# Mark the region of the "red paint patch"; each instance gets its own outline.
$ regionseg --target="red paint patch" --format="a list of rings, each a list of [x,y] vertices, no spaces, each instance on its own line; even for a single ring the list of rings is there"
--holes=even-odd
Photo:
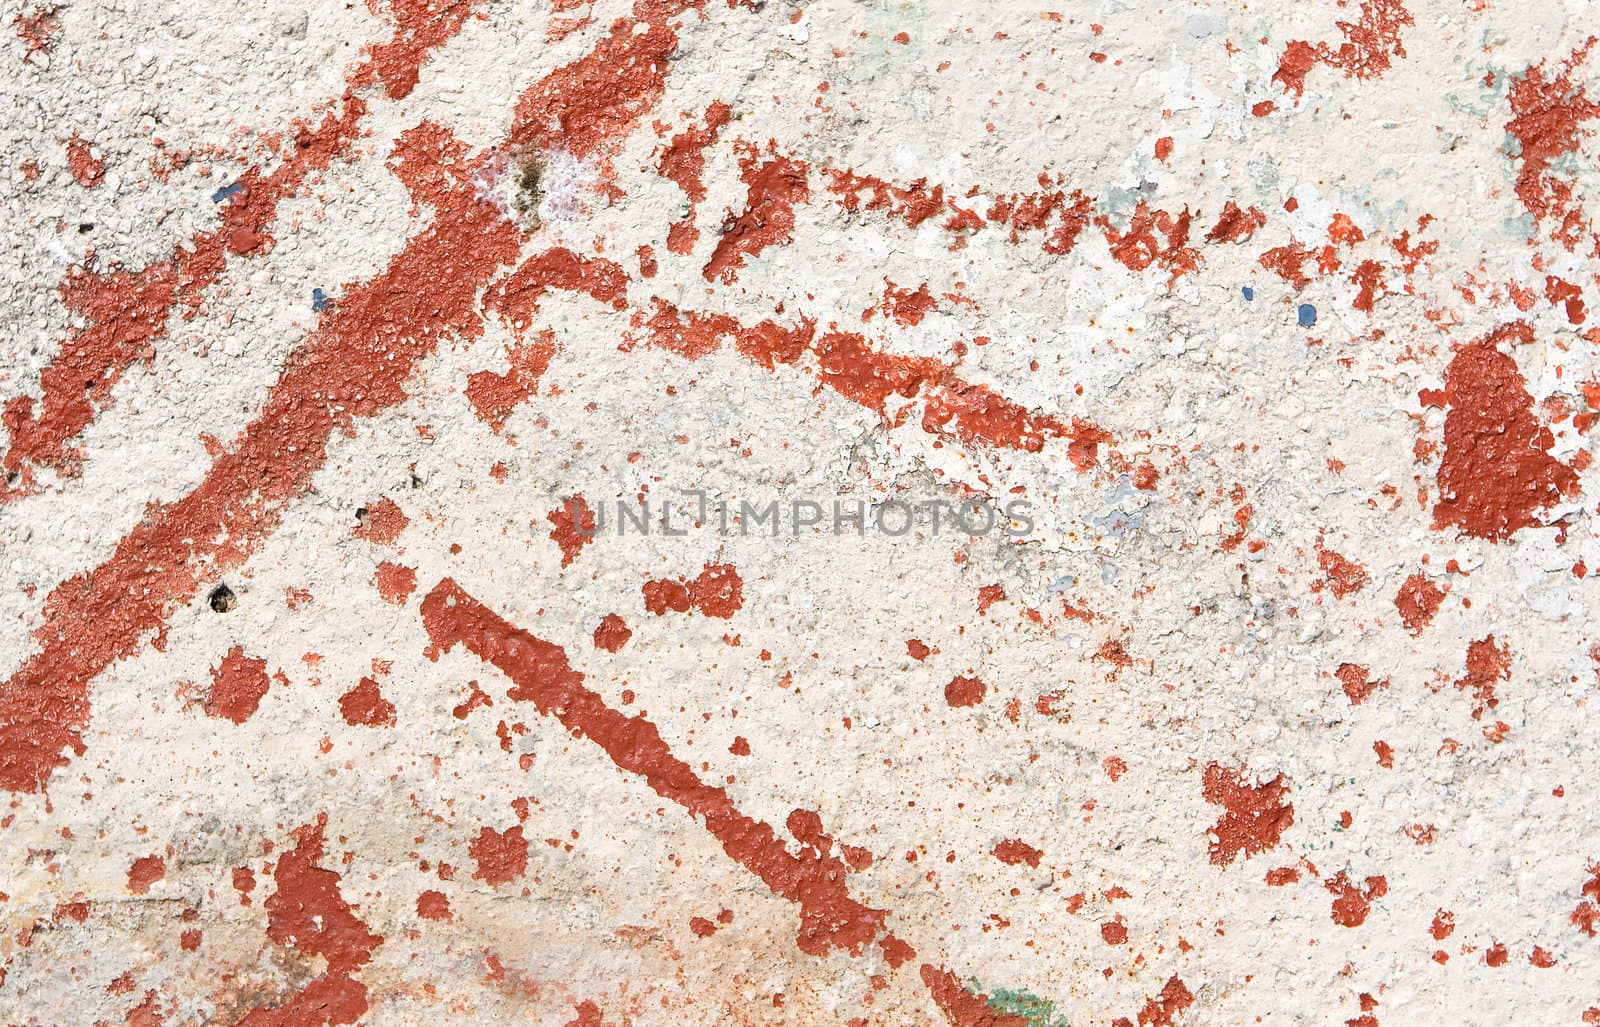
[[[1028,1027],[1028,1021],[1022,1016],[1001,1013],[989,1005],[986,997],[968,992],[952,972],[924,963],[920,968],[920,976],[934,1001],[952,1027]]]
[[[418,916],[423,919],[437,921],[448,921],[451,917],[451,911],[448,899],[443,893],[435,890],[425,890],[418,895],[416,902],[416,911]]]
[[[1014,866],[1023,863],[1036,869],[1044,852],[1018,839],[1006,839],[999,842],[993,847],[992,854],[1003,863]]]
[[[537,342],[509,347],[507,351],[509,367],[504,374],[483,370],[469,375],[465,393],[477,416],[498,434],[517,407],[535,394],[539,382],[555,352],[553,334],[545,332]]]
[[[73,176],[81,186],[87,189],[96,187],[103,181],[105,172],[105,160],[95,156],[89,142],[75,132],[67,144],[67,158],[69,167]]]
[[[593,640],[596,647],[612,653],[618,652],[631,637],[632,633],[623,619],[615,613],[607,615],[593,633]]]
[[[1293,806],[1286,801],[1289,785],[1281,774],[1264,783],[1249,784],[1240,770],[1230,769],[1212,763],[1205,768],[1203,775],[1203,796],[1207,802],[1224,807],[1225,813],[1210,830],[1216,838],[1210,844],[1210,861],[1217,865],[1228,865],[1241,854],[1248,858],[1277,845],[1283,832],[1294,823]]]
[[[1553,219],[1557,222],[1556,237],[1571,251],[1585,228],[1582,201],[1574,184],[1550,173],[1553,162],[1566,155],[1578,152],[1580,124],[1600,116],[1600,104],[1587,99],[1584,85],[1572,81],[1574,69],[1583,61],[1596,41],[1592,38],[1574,52],[1553,76],[1547,80],[1545,62],[1530,66],[1522,76],[1513,78],[1507,96],[1513,117],[1504,127],[1518,141],[1521,166],[1516,185],[1517,196],[1537,220]]]
[[[472,877],[483,880],[491,886],[496,887],[521,877],[527,868],[528,844],[522,835],[521,825],[499,832],[487,826],[481,828],[479,834],[469,845],[469,853],[478,866]]]
[[[206,714],[242,724],[258,709],[260,701],[270,689],[265,659],[246,657],[241,646],[235,645],[225,656],[219,665],[211,669],[212,685],[201,707]]]
[[[387,561],[378,564],[375,582],[377,590],[385,602],[397,605],[403,604],[416,587],[416,573],[411,567]]]
[[[1515,360],[1494,347],[1514,341],[1532,343],[1532,329],[1519,322],[1496,330],[1485,339],[1463,347],[1453,359],[1446,374],[1445,397],[1449,405],[1444,430],[1445,453],[1437,475],[1441,497],[1434,509],[1434,528],[1454,527],[1472,537],[1501,541],[1536,523],[1535,513],[1578,491],[1577,473],[1548,454],[1554,436],[1535,417],[1532,400]]]
[[[1432,582],[1425,573],[1419,571],[1409,576],[1402,585],[1395,598],[1394,603],[1408,631],[1418,636],[1430,624],[1441,606],[1447,591]]]
[[[160,856],[150,855],[134,860],[127,874],[127,889],[135,895],[144,895],[148,893],[152,884],[164,878],[165,874],[164,860]]]
[[[647,581],[642,587],[646,610],[658,616],[663,615],[669,610],[683,613],[695,608],[708,617],[729,618],[742,606],[742,580],[734,566],[727,564],[706,564],[701,573],[693,580],[679,579],[675,580],[661,579]]]
[[[1242,209],[1232,200],[1228,200],[1225,205],[1216,223],[1206,236],[1207,242],[1234,243],[1246,240],[1252,236],[1254,232],[1265,224],[1267,218],[1258,208],[1251,206],[1248,210]]]
[[[742,178],[747,187],[746,207],[726,228],[703,271],[704,279],[731,284],[747,258],[755,257],[768,247],[790,242],[795,223],[794,206],[810,199],[806,164],[798,160],[777,155],[763,162],[753,149],[741,160]]]
[[[986,685],[976,677],[956,676],[944,687],[944,696],[948,705],[954,708],[972,707],[981,704],[986,694]]]
[[[1389,687],[1389,679],[1375,680],[1370,677],[1370,671],[1366,667],[1351,663],[1343,663],[1335,670],[1335,675],[1339,680],[1346,695],[1352,705],[1359,705],[1369,698],[1376,689]]]
[[[1392,67],[1392,58],[1404,58],[1406,54],[1400,39],[1400,29],[1415,23],[1399,0],[1362,0],[1357,23],[1342,21],[1336,23],[1345,40],[1336,50],[1326,42],[1293,41],[1289,43],[1272,80],[1282,84],[1286,92],[1292,91],[1298,96],[1303,95],[1306,75],[1314,64],[1319,62],[1342,71],[1347,78],[1376,79]]]
[[[382,497],[365,508],[365,516],[358,519],[356,534],[370,542],[382,545],[391,545],[409,523],[409,519],[395,502],[386,497]]]
[[[1510,676],[1511,653],[1507,645],[1497,644],[1495,636],[1491,634],[1483,639],[1470,643],[1467,651],[1465,675],[1454,683],[1459,690],[1471,689],[1473,696],[1473,719],[1480,719],[1485,711],[1498,706],[1498,699],[1494,692],[1497,681],[1507,680]]]
[[[393,726],[396,721],[396,707],[382,696],[377,681],[370,677],[362,677],[357,685],[338,699],[342,717],[350,726]]]
[[[1600,934],[1600,861],[1588,866],[1588,872],[1593,876],[1581,886],[1582,899],[1570,915],[1570,922],[1582,932],[1592,938]]]
[[[622,266],[604,258],[582,256],[564,247],[553,247],[527,259],[513,272],[495,284],[484,298],[485,309],[497,312],[519,333],[530,327],[545,295],[552,289],[583,293],[618,310],[626,308],[628,277]]]
[[[906,644],[908,655],[919,662],[924,660],[931,654],[932,650],[920,640],[915,638],[907,640]]]
[[[547,514],[547,520],[554,526],[548,536],[560,547],[562,555],[561,567],[565,568],[577,558],[583,546],[593,541],[596,531],[596,524],[594,515],[581,495],[568,498],[566,503]]]
[[[1370,578],[1367,571],[1359,564],[1344,557],[1339,553],[1325,549],[1318,549],[1318,563],[1326,577],[1326,582],[1336,598],[1342,598],[1362,588]]]
[[[1370,876],[1365,879],[1363,890],[1350,883],[1346,871],[1340,871],[1336,876],[1323,882],[1328,892],[1335,896],[1332,902],[1331,915],[1334,923],[1347,928],[1359,927],[1364,923],[1369,913],[1372,900],[1382,897],[1387,891],[1387,880],[1381,876]]]

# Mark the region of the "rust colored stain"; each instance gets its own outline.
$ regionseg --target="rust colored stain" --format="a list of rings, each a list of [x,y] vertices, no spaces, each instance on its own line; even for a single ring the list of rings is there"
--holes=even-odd
[[[394,726],[396,719],[396,707],[382,696],[377,681],[370,677],[362,677],[357,685],[341,696],[338,702],[344,722],[353,726]]]
[[[1419,636],[1425,628],[1429,626],[1440,608],[1447,591],[1432,582],[1425,573],[1419,571],[1411,575],[1405,580],[1395,598],[1394,604],[1409,633]]]
[[[1532,331],[1526,324],[1516,323],[1496,330],[1483,340],[1461,348],[1448,366],[1444,393],[1448,406],[1444,434],[1445,451],[1437,476],[1441,496],[1434,509],[1434,528],[1454,527],[1469,536],[1495,541],[1503,541],[1521,530],[1538,524],[1535,513],[1578,491],[1577,473],[1548,454],[1554,436],[1535,416],[1532,399],[1514,359],[1495,348],[1502,344],[1532,341]]]
[[[1242,772],[1211,763],[1203,771],[1203,797],[1207,802],[1224,807],[1225,813],[1210,830],[1215,837],[1210,846],[1210,862],[1226,866],[1242,854],[1246,859],[1276,846],[1285,830],[1294,823],[1293,805],[1285,801],[1290,787],[1281,774],[1267,782],[1252,784],[1245,779]]]
[[[657,793],[693,814],[719,842],[727,854],[761,879],[772,891],[800,906],[801,924],[797,944],[802,951],[820,957],[839,947],[857,955],[875,940],[892,966],[899,966],[914,956],[910,947],[885,929],[885,911],[866,907],[850,898],[846,888],[847,866],[839,858],[807,846],[798,857],[790,852],[771,827],[740,813],[724,790],[703,782],[689,766],[672,753],[653,723],[641,716],[629,717],[607,705],[600,696],[583,685],[584,675],[570,667],[565,651],[507,623],[447,578],[434,587],[422,604],[424,626],[432,643],[431,657],[460,645],[505,673],[516,686],[507,694],[514,700],[533,702],[541,713],[555,717],[563,726],[597,743],[622,770],[641,776]]]
[[[235,645],[224,657],[217,667],[212,668],[212,684],[202,705],[204,712],[211,716],[230,720],[236,724],[243,724],[258,708],[261,700],[270,689],[265,659],[247,657],[241,646]]]
[[[525,873],[528,857],[528,844],[519,825],[500,832],[484,825],[469,846],[469,854],[478,866],[472,877],[485,881],[493,888],[521,877]]]

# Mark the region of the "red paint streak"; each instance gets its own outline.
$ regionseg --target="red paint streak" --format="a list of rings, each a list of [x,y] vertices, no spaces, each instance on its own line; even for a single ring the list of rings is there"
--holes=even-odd
[[[1327,549],[1319,549],[1318,556],[1319,566],[1326,576],[1326,583],[1336,598],[1342,598],[1362,588],[1369,579],[1369,574],[1361,565],[1349,560],[1338,553]]]
[[[1266,221],[1265,215],[1257,208],[1252,206],[1246,210],[1241,209],[1234,201],[1228,200],[1225,205],[1216,223],[1206,236],[1208,242],[1233,243],[1244,241],[1251,237]]]
[[[414,568],[388,561],[379,563],[376,572],[375,587],[385,602],[396,605],[402,605],[416,588],[416,577]]]
[[[1538,522],[1534,513],[1579,490],[1577,473],[1548,454],[1554,436],[1536,419],[1532,400],[1515,360],[1495,348],[1503,343],[1532,341],[1532,328],[1520,322],[1498,328],[1485,339],[1460,348],[1446,372],[1445,397],[1449,405],[1444,430],[1445,453],[1437,475],[1441,496],[1434,510],[1434,528],[1451,526],[1472,537],[1501,541]]]
[[[634,16],[615,19],[606,37],[587,56],[554,71],[521,96],[516,108],[509,142],[514,146],[564,150],[581,159],[626,136],[645,113],[655,106],[664,91],[669,56],[677,47],[678,37],[666,20],[683,9],[685,3],[642,0],[634,6]]]
[[[349,287],[312,337],[291,356],[258,415],[233,449],[218,456],[202,483],[177,503],[152,509],[101,566],[59,584],[49,595],[35,640],[40,647],[0,688],[0,787],[35,792],[64,760],[63,748],[82,753],[81,730],[89,721],[88,682],[109,665],[140,650],[141,638],[159,628],[169,608],[194,596],[211,574],[242,564],[257,538],[273,529],[287,503],[304,492],[325,460],[330,435],[400,402],[411,370],[446,337],[473,337],[483,328],[473,300],[497,269],[515,258],[520,232],[471,189],[472,167],[460,168],[465,149],[438,126],[426,123],[400,136],[395,170],[416,198],[433,206],[437,215],[372,281]]]
[[[1246,781],[1241,771],[1210,763],[1203,772],[1203,797],[1208,803],[1224,806],[1225,813],[1210,830],[1217,837],[1210,844],[1210,862],[1217,865],[1228,865],[1241,854],[1248,858],[1276,846],[1285,830],[1294,823],[1293,805],[1286,801],[1289,785],[1281,774],[1267,782],[1252,784]]]
[[[275,1010],[257,1009],[238,1022],[241,1027],[317,1027],[324,1024],[353,1024],[367,1011],[366,988],[351,975],[367,962],[383,939],[369,930],[339,893],[340,874],[317,865],[323,859],[323,831],[327,821],[325,813],[313,824],[295,830],[296,847],[282,854],[273,869],[277,892],[264,903],[269,919],[267,934],[275,943],[291,946],[305,957],[320,956],[327,964],[324,973],[307,984],[286,1006]]]
[[[802,952],[821,956],[838,947],[857,955],[876,938],[890,964],[897,966],[914,956],[909,946],[884,929],[885,912],[864,906],[850,898],[846,888],[847,866],[837,858],[807,846],[798,856],[791,853],[770,827],[739,812],[724,790],[703,782],[688,765],[672,754],[654,724],[642,717],[629,717],[607,706],[599,695],[583,686],[584,676],[571,668],[563,649],[511,626],[447,578],[434,587],[422,604],[422,617],[431,642],[431,658],[459,644],[504,672],[514,683],[510,698],[533,702],[541,713],[556,717],[563,726],[596,742],[622,770],[641,776],[655,792],[699,818],[728,855],[759,877],[769,888],[800,907],[801,925],[797,943]]]
[[[708,617],[729,618],[742,606],[742,581],[734,565],[707,563],[695,579],[658,579],[647,581],[642,587],[646,610],[658,616],[664,615],[668,610],[682,612],[697,609]]]
[[[212,684],[202,706],[205,713],[211,716],[230,720],[236,724],[242,724],[258,709],[260,701],[270,689],[265,659],[246,657],[241,646],[235,645],[225,656],[218,666],[211,669]]]
[[[742,178],[747,187],[746,207],[724,230],[711,257],[703,270],[703,277],[709,282],[733,283],[747,258],[754,258],[767,248],[791,242],[795,222],[794,205],[809,201],[808,169],[802,161],[779,155],[763,161],[753,146],[741,160]]]
[[[1547,81],[1545,61],[1529,67],[1521,77],[1513,77],[1507,97],[1513,116],[1505,128],[1519,143],[1518,159],[1521,163],[1516,185],[1517,196],[1536,219],[1557,218],[1556,237],[1571,251],[1584,228],[1582,202],[1573,184],[1551,175],[1551,164],[1564,155],[1578,152],[1580,124],[1600,116],[1600,104],[1588,99],[1583,85],[1572,81],[1574,69],[1584,61],[1597,39],[1591,36]]]
[[[553,247],[528,259],[491,289],[484,299],[486,309],[497,311],[518,331],[527,329],[539,307],[539,301],[553,288],[586,294],[619,310],[625,308],[628,277],[621,265],[601,257],[584,257],[565,247]]]
[[[1105,217],[1096,219],[1114,258],[1132,270],[1141,271],[1155,264],[1170,272],[1169,282],[1175,281],[1185,273],[1197,271],[1200,261],[1198,252],[1188,246],[1191,216],[1187,206],[1176,218],[1165,211],[1151,209],[1142,200],[1137,206],[1125,232],[1117,232]]]
[[[1331,905],[1331,915],[1334,923],[1347,928],[1362,926],[1369,914],[1371,901],[1387,894],[1387,882],[1383,876],[1370,876],[1365,879],[1363,890],[1351,883],[1345,871],[1341,871],[1334,877],[1323,881],[1326,891],[1335,896]]]
[[[366,516],[360,520],[356,529],[356,534],[370,542],[386,546],[392,544],[409,523],[409,519],[395,502],[386,497],[381,497],[366,508]]]
[[[1040,191],[998,196],[986,214],[991,223],[1010,226],[1009,238],[1012,243],[1018,243],[1023,232],[1037,231],[1046,233],[1040,248],[1046,253],[1058,256],[1070,252],[1091,220],[1092,202],[1090,197],[1076,189],[1069,193],[1059,188],[1051,188],[1050,180],[1043,174],[1039,176]],[[975,231],[984,224],[973,214],[967,221],[957,224],[954,218],[947,228],[959,227]]]
[[[1342,71],[1347,78],[1374,79],[1382,76],[1392,65],[1392,58],[1404,58],[1406,54],[1400,40],[1400,29],[1415,23],[1399,0],[1362,0],[1358,22],[1340,21],[1336,23],[1345,40],[1336,50],[1324,41],[1314,44],[1301,40],[1289,42],[1272,80],[1298,96],[1303,95],[1306,75],[1314,64],[1319,62]]]
[[[105,161],[93,154],[90,142],[83,138],[75,131],[67,144],[67,159],[70,171],[79,184],[86,189],[94,188],[103,182],[105,171]]]
[[[1429,626],[1440,608],[1447,591],[1432,582],[1425,573],[1420,571],[1412,574],[1405,580],[1395,598],[1394,603],[1407,629],[1414,635],[1420,635],[1425,628]]]
[[[443,893],[435,890],[425,890],[418,895],[416,902],[416,911],[419,918],[435,921],[447,921],[451,919],[451,911],[448,899]]]
[[[944,688],[944,696],[948,705],[953,708],[962,708],[976,706],[982,703],[987,691],[986,684],[976,677],[955,676]]]
[[[396,707],[382,696],[377,681],[370,677],[362,677],[356,686],[342,696],[338,701],[342,717],[350,726],[394,726],[396,718]]]
[[[1370,672],[1366,667],[1350,663],[1342,663],[1334,674],[1340,681],[1343,689],[1352,705],[1359,705],[1371,696],[1377,688],[1388,688],[1390,683],[1388,679],[1375,680],[1370,677]]]
[[[469,853],[478,866],[472,877],[483,880],[493,888],[521,877],[525,873],[528,856],[528,844],[522,835],[522,826],[515,826],[500,832],[485,825],[469,846]]]
[[[1024,862],[1032,868],[1038,868],[1043,851],[1017,839],[1006,839],[999,842],[993,847],[992,854],[1003,863],[1014,866]]]
[[[944,227],[953,231],[969,231],[983,227],[984,220],[973,211],[965,210],[946,198],[943,185],[936,185],[930,190],[925,179],[919,179],[904,187],[899,187],[883,179],[855,174],[853,170],[828,169],[826,173],[832,180],[827,187],[846,211],[855,212],[859,210],[883,211],[913,228],[948,208],[952,215]],[[864,202],[862,193],[868,194]]]
[[[1474,719],[1480,719],[1485,711],[1498,706],[1498,699],[1495,694],[1495,682],[1509,679],[1511,655],[1508,645],[1496,643],[1496,637],[1492,634],[1469,644],[1466,659],[1466,674],[1454,683],[1459,690],[1471,689],[1474,701],[1472,715]]]
[[[513,345],[507,349],[509,368],[504,374],[483,370],[469,375],[465,393],[477,416],[498,434],[519,405],[532,397],[555,352],[554,334],[546,331],[538,341],[524,345]]]
[[[1001,1013],[989,1005],[986,997],[969,992],[960,983],[959,979],[949,971],[924,963],[920,968],[920,976],[934,1001],[952,1027],[1028,1027],[1028,1021],[1022,1016]]]
[[[558,546],[562,554],[561,566],[565,568],[577,558],[583,546],[592,542],[596,531],[596,524],[594,515],[581,495],[574,495],[561,506],[547,514],[547,519],[553,526],[549,536]],[[577,521],[574,520],[574,508],[577,512]]]
[[[618,652],[633,635],[622,617],[612,612],[606,616],[594,632],[593,639],[596,647],[612,653]]]
[[[153,884],[165,877],[165,861],[159,856],[152,855],[141,857],[133,862],[127,874],[127,886],[129,891],[136,895],[146,895]]]

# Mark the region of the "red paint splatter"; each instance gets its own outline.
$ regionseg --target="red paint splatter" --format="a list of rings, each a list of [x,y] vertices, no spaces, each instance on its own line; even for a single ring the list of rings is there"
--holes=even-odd
[[[1239,207],[1235,201],[1229,200],[1225,205],[1216,223],[1206,236],[1207,242],[1234,243],[1244,241],[1251,237],[1266,221],[1265,215],[1257,208],[1252,206],[1246,210]]]
[[[415,197],[435,208],[436,216],[369,282],[349,287],[313,336],[290,358],[259,414],[232,449],[218,456],[201,484],[176,503],[152,509],[101,565],[56,586],[46,602],[35,652],[0,687],[0,787],[35,792],[64,760],[63,749],[83,753],[81,733],[89,718],[88,682],[112,663],[138,651],[143,637],[159,628],[168,608],[197,594],[205,575],[242,564],[257,538],[274,528],[286,504],[306,491],[325,458],[331,433],[401,402],[411,370],[445,338],[475,336],[482,328],[474,300],[497,268],[515,258],[521,233],[471,187],[472,169],[460,167],[465,149],[439,127],[426,123],[400,136],[396,171]]]
[[[757,256],[768,247],[790,242],[795,223],[794,206],[809,201],[808,167],[799,160],[779,155],[763,161],[753,148],[741,159],[742,179],[747,187],[746,208],[726,226],[703,272],[705,280],[732,283],[746,260]]]
[[[944,686],[944,696],[949,706],[953,708],[973,707],[981,704],[986,694],[987,688],[983,681],[975,677],[956,676]]]
[[[1370,671],[1366,667],[1351,663],[1342,663],[1335,672],[1335,676],[1340,680],[1343,689],[1352,705],[1359,705],[1371,696],[1376,689],[1389,687],[1389,679],[1375,680],[1370,677]]]
[[[165,874],[164,860],[159,856],[151,855],[138,858],[132,864],[127,874],[127,889],[135,895],[144,895],[148,893],[152,884],[164,878]]]
[[[36,54],[42,53],[48,55],[51,51],[55,34],[60,30],[58,14],[60,9],[59,5],[48,7],[36,7],[28,14],[18,13],[13,20],[17,36],[26,46],[25,60],[31,58]]]
[[[792,855],[770,827],[739,812],[723,789],[706,784],[666,746],[654,724],[642,717],[629,717],[607,706],[598,694],[583,686],[583,675],[570,667],[564,650],[511,626],[446,578],[431,591],[421,606],[424,624],[432,643],[430,656],[460,645],[502,670],[515,684],[510,698],[533,702],[542,713],[556,717],[567,729],[595,741],[622,770],[641,776],[659,794],[698,817],[728,855],[755,874],[776,893],[801,906],[801,927],[797,945],[805,953],[821,956],[838,947],[858,955],[875,938],[892,966],[900,965],[915,955],[909,946],[884,929],[885,911],[867,908],[849,897],[845,884],[848,868],[837,858],[810,847]]]
[[[88,189],[98,186],[104,179],[106,165],[104,159],[94,155],[90,142],[83,138],[75,131],[67,144],[67,159],[70,171],[81,186]]]
[[[211,669],[212,684],[202,705],[204,712],[211,716],[230,720],[236,724],[243,724],[258,708],[261,700],[270,689],[265,659],[246,657],[241,646],[235,645],[225,656],[218,666]]]
[[[924,963],[920,968],[920,976],[934,1001],[952,1027],[1028,1027],[1028,1021],[1022,1016],[1002,1013],[989,1005],[986,996],[972,994],[964,988],[957,977],[950,971]]]
[[[1282,84],[1286,92],[1292,91],[1298,96],[1303,95],[1306,75],[1314,64],[1319,62],[1342,71],[1347,78],[1376,79],[1390,69],[1393,58],[1404,58],[1406,54],[1400,39],[1400,29],[1415,23],[1399,0],[1362,0],[1358,22],[1340,21],[1336,23],[1345,40],[1336,50],[1325,42],[1292,41],[1287,46],[1272,80]]]
[[[1289,785],[1281,774],[1266,782],[1248,783],[1240,770],[1226,768],[1212,762],[1203,771],[1203,797],[1208,803],[1224,806],[1225,813],[1211,829],[1215,839],[1210,844],[1210,861],[1217,865],[1228,865],[1241,854],[1248,858],[1277,845],[1284,831],[1294,823],[1293,805],[1286,801]]]
[[[977,610],[980,616],[985,615],[994,603],[1006,601],[1006,594],[1004,588],[997,583],[980,587],[977,602]]]
[[[1466,659],[1466,674],[1454,683],[1459,690],[1471,689],[1473,696],[1473,719],[1480,719],[1485,711],[1497,707],[1499,702],[1495,692],[1495,684],[1510,677],[1511,653],[1508,646],[1502,643],[1497,644],[1496,637],[1492,634],[1469,644]]]
[[[1408,631],[1414,635],[1419,635],[1430,624],[1441,606],[1447,590],[1433,583],[1425,573],[1419,571],[1412,574],[1405,580],[1395,598],[1394,603]]]
[[[416,578],[415,571],[407,566],[384,560],[377,567],[375,583],[378,592],[385,602],[397,605],[403,604],[416,587]]]
[[[906,644],[908,655],[919,662],[924,660],[931,654],[932,650],[925,644],[920,639],[908,639]]]
[[[1147,1000],[1137,1016],[1138,1027],[1174,1027],[1177,1017],[1193,1004],[1193,995],[1175,974],[1166,983],[1158,995]],[[1113,1021],[1112,1027],[1134,1027],[1133,1022],[1124,1016]]]
[[[1036,869],[1039,865],[1043,851],[1018,839],[1001,840],[993,847],[992,854],[1003,863],[1014,866],[1023,863]]]
[[[423,890],[416,899],[416,911],[419,918],[436,921],[448,921],[451,917],[451,911],[448,899],[443,893],[435,890]]]
[[[382,938],[370,931],[339,893],[340,874],[318,865],[323,856],[325,813],[313,824],[295,830],[296,847],[282,854],[273,869],[277,892],[264,903],[269,919],[267,934],[276,943],[290,946],[306,957],[319,956],[326,962],[325,971],[309,983],[280,1009],[256,1009],[239,1022],[239,1027],[315,1027],[322,1024],[353,1024],[367,1011],[367,988],[351,975],[368,962]]]
[[[678,579],[659,579],[647,581],[642,587],[646,610],[658,616],[664,615],[668,610],[682,612],[697,609],[706,616],[727,619],[742,607],[742,580],[734,566],[727,564],[706,564],[700,574],[694,580]]]
[[[1581,899],[1570,916],[1570,922],[1582,932],[1592,938],[1600,934],[1600,862],[1589,864],[1588,871],[1592,876],[1581,887]]]
[[[597,648],[613,653],[618,652],[633,635],[621,616],[611,613],[606,616],[595,630],[593,636],[594,643]]]
[[[507,353],[509,368],[505,374],[483,370],[469,375],[465,393],[477,416],[498,433],[518,406],[533,395],[555,352],[553,333],[545,332],[537,342],[509,347]]]
[[[526,869],[528,854],[528,842],[523,838],[521,826],[515,826],[501,832],[486,826],[481,828],[478,835],[469,845],[469,853],[478,866],[472,877],[483,880],[491,886],[496,887],[521,877]]]
[[[1387,894],[1387,882],[1383,876],[1370,876],[1365,879],[1364,888],[1360,889],[1351,883],[1345,871],[1340,871],[1336,876],[1325,880],[1324,885],[1328,892],[1334,896],[1331,907],[1331,915],[1334,923],[1347,928],[1358,927],[1364,923],[1369,913],[1371,901]]]
[[[386,94],[392,99],[400,99],[409,95],[418,81],[420,68],[430,54],[458,33],[475,7],[482,6],[485,0],[390,0],[389,10],[396,23],[395,34],[389,42],[374,45],[368,48],[369,72],[365,69],[357,77],[357,84],[364,84],[375,76],[384,86]]]
[[[338,699],[341,714],[346,723],[355,726],[394,726],[396,719],[396,707],[382,696],[377,681],[370,677],[362,677],[356,686]]]
[[[1580,124],[1600,116],[1600,103],[1588,100],[1584,85],[1572,81],[1574,70],[1582,63],[1597,40],[1591,36],[1547,81],[1545,61],[1529,67],[1521,77],[1513,77],[1507,97],[1513,116],[1505,128],[1519,143],[1518,159],[1521,163],[1515,191],[1526,208],[1539,220],[1550,218],[1558,220],[1555,236],[1571,251],[1584,227],[1582,203],[1574,184],[1552,175],[1551,166],[1559,157],[1578,152]],[[1596,240],[1596,252],[1600,252],[1600,240]]]
[[[1434,528],[1451,526],[1472,537],[1501,541],[1538,522],[1534,514],[1578,490],[1577,473],[1548,454],[1554,436],[1535,417],[1532,398],[1514,359],[1495,348],[1503,343],[1532,341],[1532,329],[1519,322],[1498,329],[1482,340],[1460,348],[1446,373],[1445,398],[1449,405],[1444,430],[1445,453],[1437,475],[1441,496],[1434,509]]]
[[[1169,281],[1176,281],[1182,274],[1198,270],[1200,262],[1198,253],[1187,245],[1190,229],[1191,215],[1187,207],[1175,217],[1163,210],[1151,210],[1142,200],[1137,206],[1126,231],[1117,232],[1105,217],[1096,219],[1114,258],[1132,270],[1141,271],[1155,264],[1170,272]]]
[[[566,567],[576,559],[583,546],[593,541],[596,531],[595,517],[582,496],[576,494],[561,506],[547,514],[547,520],[554,526],[548,536],[558,545],[562,554],[561,567]],[[573,510],[578,512],[575,520]]]
[[[1342,598],[1364,586],[1369,579],[1368,572],[1360,565],[1331,550],[1319,548],[1318,563],[1326,577],[1326,582],[1336,598]]]
[[[358,519],[356,534],[370,542],[382,545],[391,545],[409,523],[409,519],[395,502],[386,497],[382,497],[365,508],[365,516]]]

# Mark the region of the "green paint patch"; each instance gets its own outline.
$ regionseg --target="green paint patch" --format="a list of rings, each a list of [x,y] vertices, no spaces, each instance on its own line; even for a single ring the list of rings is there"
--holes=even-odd
[[[1023,990],[994,989],[987,992],[987,1004],[998,1013],[1022,1017],[1030,1027],[1071,1027],[1066,1017],[1057,1015],[1054,1003]],[[974,979],[969,990],[976,994],[986,994]]]

